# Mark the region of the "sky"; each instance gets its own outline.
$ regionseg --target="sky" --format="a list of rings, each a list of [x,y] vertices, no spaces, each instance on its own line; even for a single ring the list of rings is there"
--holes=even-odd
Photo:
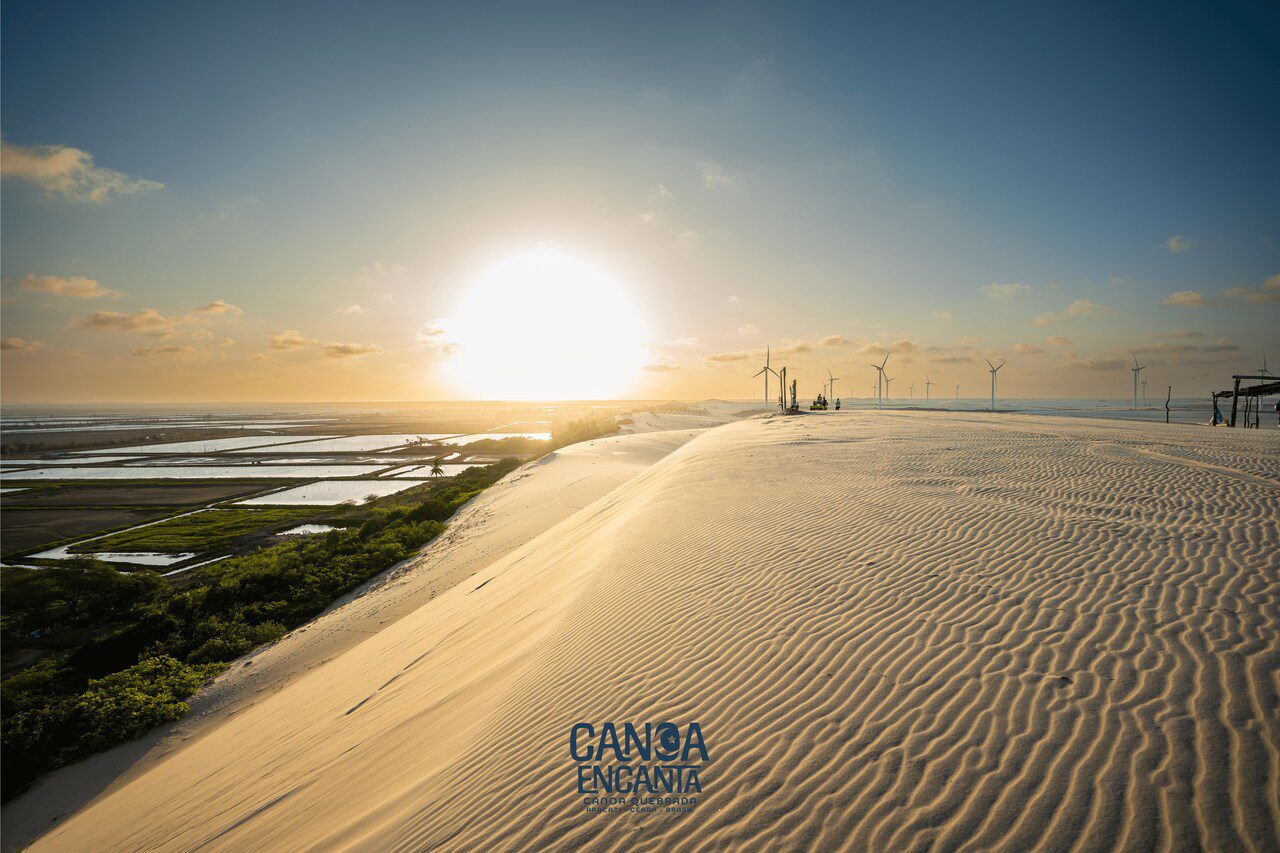
[[[985,396],[988,360],[1006,359],[999,388],[1011,397],[1128,396],[1134,351],[1154,389],[1197,397],[1280,357],[1280,8],[1275,3],[880,3],[800,4],[50,3],[7,0],[0,29],[3,402],[387,401],[531,398],[748,398],[759,395],[765,347],[810,396],[830,369],[840,396],[869,396],[884,354],[896,397],[931,378],[935,395]]]

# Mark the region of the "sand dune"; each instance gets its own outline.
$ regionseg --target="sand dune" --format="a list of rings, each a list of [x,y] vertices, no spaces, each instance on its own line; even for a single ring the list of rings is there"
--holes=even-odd
[[[1278,849],[1280,781],[1280,444],[1272,434],[1210,428],[980,414],[890,412],[758,418],[710,430],[461,583],[193,737],[54,829],[34,849],[564,848],[929,849]],[[709,750],[698,807],[690,814],[584,814],[567,743],[574,722],[699,722]]]

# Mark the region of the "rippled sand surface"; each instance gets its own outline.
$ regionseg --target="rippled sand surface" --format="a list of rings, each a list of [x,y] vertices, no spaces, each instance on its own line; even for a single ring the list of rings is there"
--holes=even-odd
[[[473,577],[169,754],[41,839],[37,849],[215,848],[590,849],[1280,849],[1280,443],[1273,434],[1192,426],[956,413],[834,413],[746,420],[708,431]],[[692,814],[586,814],[576,788],[567,735],[577,721],[699,721],[709,750],[700,804]]]

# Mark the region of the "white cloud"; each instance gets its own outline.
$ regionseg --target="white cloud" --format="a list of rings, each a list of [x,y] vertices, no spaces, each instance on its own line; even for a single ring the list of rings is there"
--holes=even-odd
[[[113,193],[126,194],[163,189],[164,185],[158,181],[136,178],[114,170],[95,166],[93,156],[86,151],[66,145],[44,145],[22,146],[0,139],[0,173],[3,177],[24,181],[37,187],[50,197],[58,196],[75,201],[102,203]]]
[[[383,352],[383,348],[375,344],[330,342],[323,345],[322,351],[325,356],[331,358],[344,358],[372,354],[379,354]]]
[[[203,352],[194,347],[182,345],[165,345],[157,347],[147,346],[134,347],[129,350],[130,354],[139,357],[156,357],[186,359],[194,358],[204,354]]]
[[[128,313],[100,310],[86,317],[73,317],[67,328],[80,328],[97,331],[122,332],[152,331],[170,328],[190,321],[190,316],[165,316],[153,308],[142,308],[135,312]]]
[[[749,323],[739,327],[737,331],[739,335],[748,336],[758,335],[760,333],[760,329],[753,324]]]
[[[368,308],[359,304],[352,304],[345,306],[341,306],[336,309],[334,313],[346,315],[358,315],[368,313]]]
[[[1024,355],[1038,355],[1047,352],[1043,348],[1027,343],[1020,342],[1014,345],[1013,352]]]
[[[1069,346],[1073,344],[1073,341],[1068,337],[1060,335],[1053,335],[1046,338],[1046,343],[1055,346]]]
[[[950,323],[953,318],[952,312],[947,309],[939,309],[931,312],[933,318],[945,323]]]
[[[318,345],[319,341],[302,336],[297,330],[288,329],[278,332],[273,332],[268,339],[268,346],[273,349],[280,350],[293,350]]]
[[[1167,240],[1165,244],[1166,248],[1172,253],[1180,253],[1188,250],[1192,248],[1194,244],[1191,240],[1181,235],[1175,235]]]
[[[0,340],[0,350],[9,351],[34,351],[43,349],[43,344],[38,341],[25,339],[18,337],[7,337]]]
[[[239,316],[245,313],[242,309],[221,299],[215,299],[212,302],[194,309],[192,313],[205,315],[214,314],[223,314],[235,316]]]
[[[1063,322],[1082,317],[1093,317],[1110,315],[1113,311],[1110,307],[1096,303],[1089,299],[1075,300],[1063,311],[1058,314],[1045,314],[1036,318],[1035,325],[1040,326],[1045,326],[1058,322]]]
[[[1162,301],[1162,305],[1167,306],[1202,307],[1212,304],[1214,300],[1195,290],[1183,290],[1171,294]]]
[[[1232,288],[1223,292],[1224,297],[1231,299],[1241,299],[1247,302],[1257,304],[1280,302],[1280,273],[1268,278],[1257,288]]]
[[[25,290],[83,299],[91,299],[118,296],[118,292],[102,286],[97,280],[80,276],[62,277],[58,276],[29,274],[22,279],[18,286]]]
[[[988,297],[1007,301],[1017,296],[1031,291],[1033,287],[1024,283],[989,283],[981,287],[981,291]]]
[[[713,160],[699,161],[697,165],[706,188],[713,189],[731,186],[737,182],[737,176],[730,174],[719,162]]]

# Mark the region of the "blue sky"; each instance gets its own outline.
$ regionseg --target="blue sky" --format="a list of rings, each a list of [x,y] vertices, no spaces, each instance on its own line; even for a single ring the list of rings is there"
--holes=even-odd
[[[904,374],[980,386],[986,356],[1010,359],[1003,385],[1014,395],[1123,395],[1130,378],[1119,361],[1138,348],[1156,383],[1199,395],[1207,377],[1255,367],[1264,346],[1280,361],[1280,157],[1280,12],[1274,4],[751,4],[61,4],[6,2],[3,12],[3,315],[5,400],[416,399],[486,395],[484,386],[450,384],[446,363],[467,341],[451,340],[450,313],[487,265],[547,243],[606,268],[633,294],[646,330],[647,366],[617,390],[630,396],[748,396],[758,351],[770,342],[803,377],[829,367],[845,372],[888,350]],[[92,158],[92,169],[58,172],[70,147]]]

